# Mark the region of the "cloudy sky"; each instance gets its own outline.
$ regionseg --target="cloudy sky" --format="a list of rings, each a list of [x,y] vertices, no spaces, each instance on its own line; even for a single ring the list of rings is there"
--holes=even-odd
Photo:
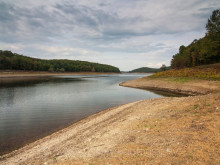
[[[163,64],[170,65],[170,61],[173,55],[177,53],[180,45],[188,45],[195,39],[199,39],[205,35],[205,25],[213,10],[219,8],[220,4],[219,0],[0,0],[0,49],[4,50],[8,50],[28,56],[46,59],[67,59],[80,60],[103,63],[113,65],[118,67],[124,71],[146,66],[151,67],[159,67]]]

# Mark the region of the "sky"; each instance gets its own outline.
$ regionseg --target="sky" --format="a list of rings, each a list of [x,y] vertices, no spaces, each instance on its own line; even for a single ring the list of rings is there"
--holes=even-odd
[[[158,68],[163,64],[169,66],[173,55],[177,53],[180,46],[183,45],[187,46],[195,39],[203,38],[206,32],[205,26],[213,10],[220,8],[220,0],[0,0],[0,50],[11,50],[12,52],[43,59],[64,59],[79,60],[109,64],[120,68],[121,71],[127,71],[141,67],[153,67]]]

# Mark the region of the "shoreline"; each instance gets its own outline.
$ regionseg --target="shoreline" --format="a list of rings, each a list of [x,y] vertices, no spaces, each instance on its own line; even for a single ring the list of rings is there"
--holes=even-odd
[[[15,156],[21,152],[25,152],[27,150],[35,147],[40,144],[41,145],[46,142],[61,135],[69,131],[73,131],[73,129],[79,129],[75,132],[78,133],[77,131],[82,132],[81,128],[77,128],[82,126],[83,128],[85,125],[85,130],[87,127],[87,122],[98,122],[96,121],[91,121],[94,120],[100,116],[107,115],[105,116],[112,115],[116,115],[113,113],[121,113],[121,109],[123,109],[136,104],[141,101],[137,101],[135,102],[129,103],[122,105],[106,109],[91,115],[76,122],[75,122],[69,126],[66,127],[51,134],[37,140],[18,149],[4,155],[0,156],[0,164],[4,164],[4,161],[7,161],[7,158],[11,158],[11,157]],[[63,137],[64,139],[68,139],[67,137]],[[18,163],[17,161],[13,162],[14,163]],[[117,112],[113,111],[116,110]],[[10,160],[9,162],[11,162]],[[111,114],[108,114],[109,113]]]
[[[17,72],[13,71],[0,71],[0,78],[18,78],[35,77],[41,77],[56,76],[60,76],[77,75],[96,75],[113,74],[119,74],[121,73],[105,72],[69,72],[59,73],[53,72],[55,73],[45,72],[36,72],[26,71],[28,72],[16,71]]]
[[[154,78],[144,77],[142,78],[141,78],[124,82],[123,82],[119,84],[120,86],[136,88],[142,89],[155,90],[165,92],[169,92],[179,94],[194,96],[199,95],[207,95],[205,94],[220,92],[220,85],[219,81],[212,81],[196,79],[194,80],[190,80],[186,82],[179,82],[171,78],[172,79],[166,78]]]
[[[30,163],[39,164],[67,164],[71,162],[77,162],[74,164],[84,164],[98,161],[101,163],[106,163],[111,162],[115,159],[116,153],[118,157],[127,157],[126,154],[121,156],[119,153],[123,153],[124,151],[123,147],[132,151],[134,146],[138,149],[142,150],[142,144],[144,140],[139,138],[141,137],[150,136],[152,139],[148,139],[148,141],[153,141],[152,137],[157,135],[155,128],[150,126],[149,127],[143,126],[139,127],[144,123],[146,119],[150,121],[154,119],[154,116],[158,116],[156,121],[162,122],[164,119],[163,115],[173,118],[172,115],[174,116],[182,112],[181,108],[190,106],[191,107],[198,108],[203,102],[207,102],[208,108],[213,107],[217,110],[219,109],[217,102],[220,97],[219,89],[219,82],[209,81],[195,81],[182,84],[168,82],[160,80],[151,80],[147,78],[142,78],[134,80],[121,83],[122,86],[145,89],[150,88],[150,84],[155,89],[160,83],[164,86],[166,90],[182,92],[189,94],[197,95],[201,96],[193,96],[178,98],[174,97],[170,98],[165,97],[163,98],[151,99],[130,103],[116,107],[101,111],[77,122],[68,127],[36,141],[24,147],[2,156],[0,156],[0,164],[14,163],[17,164],[26,164]],[[150,152],[152,156],[152,161],[149,159],[145,160],[148,164],[154,160],[155,164],[156,159],[154,154]],[[209,104],[206,100],[212,100],[213,104]],[[180,111],[175,111],[171,109],[178,109],[180,105]],[[214,111],[218,115],[220,112]],[[163,154],[168,154],[171,152],[166,152]],[[128,157],[126,161],[131,161]],[[117,161],[124,161],[120,159]],[[219,120],[216,119],[218,124]],[[199,102],[198,100],[204,100]],[[155,146],[158,142],[153,145]]]

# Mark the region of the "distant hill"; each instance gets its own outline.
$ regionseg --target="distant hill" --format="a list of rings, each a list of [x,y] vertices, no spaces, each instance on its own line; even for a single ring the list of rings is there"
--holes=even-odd
[[[160,69],[154,68],[144,67],[140,67],[142,68],[135,69],[131,71],[128,72],[130,73],[155,73],[161,71]]]
[[[29,57],[17,54],[10,51],[4,51],[0,50],[0,70],[16,70],[35,71],[39,71],[60,72],[120,72],[119,68],[110,65],[95,63],[84,61],[69,60],[63,59],[59,60],[55,59],[51,60],[47,60]]]

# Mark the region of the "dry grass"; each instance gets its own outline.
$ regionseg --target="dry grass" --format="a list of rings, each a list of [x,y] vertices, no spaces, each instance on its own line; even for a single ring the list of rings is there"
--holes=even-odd
[[[150,77],[154,78],[158,78],[159,77],[164,78],[168,77],[181,78],[194,79],[194,78],[210,80],[220,80],[220,67],[219,69],[220,64],[216,64],[214,65],[210,65],[210,67],[206,65],[207,66],[203,66],[191,68],[187,68],[176,70],[172,70],[161,72],[156,73]]]
[[[130,124],[128,130],[132,132],[127,140],[118,145],[106,153],[90,159],[81,161],[77,160],[70,160],[58,163],[59,165],[63,164],[67,164],[71,165],[75,164],[96,165],[103,165],[107,164],[112,165],[131,165],[135,164],[139,165],[152,164],[187,164],[191,165],[204,164],[211,164],[216,165],[220,164],[220,123],[219,119],[220,113],[219,101],[220,97],[219,95],[212,95],[208,96],[189,97],[184,99],[180,98],[177,103],[163,108],[163,110],[153,112],[148,116]],[[184,104],[179,104],[182,100]]]
[[[203,100],[204,102],[197,104],[198,106],[191,105],[179,108],[175,107],[162,117],[158,115],[155,116],[150,119],[146,119],[138,123],[137,128],[140,132],[144,130],[147,132],[135,135],[136,140],[126,144],[119,145],[117,149],[111,153],[97,159],[93,164],[102,164],[103,161],[108,164],[216,164],[216,165],[220,163],[220,150],[219,117],[220,113],[216,106],[218,101],[209,99],[211,100]],[[206,102],[212,102],[212,105],[206,104]]]

